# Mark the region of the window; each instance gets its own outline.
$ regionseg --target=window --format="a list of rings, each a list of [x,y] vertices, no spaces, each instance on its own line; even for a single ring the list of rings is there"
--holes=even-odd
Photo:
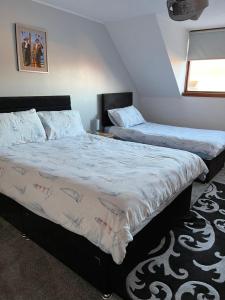
[[[215,29],[199,31],[194,31],[190,32],[188,58],[186,80],[184,95],[197,96],[202,96],[225,97],[225,28]]]

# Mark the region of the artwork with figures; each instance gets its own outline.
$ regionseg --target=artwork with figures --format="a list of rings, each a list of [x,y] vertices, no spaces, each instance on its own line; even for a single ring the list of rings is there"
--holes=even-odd
[[[47,49],[47,44],[46,31],[38,28],[33,28],[20,24],[16,24],[16,35],[17,45],[18,67],[19,71],[40,72],[48,72]]]

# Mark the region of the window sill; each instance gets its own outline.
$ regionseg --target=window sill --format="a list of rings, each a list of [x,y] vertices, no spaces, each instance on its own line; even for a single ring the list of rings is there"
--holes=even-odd
[[[205,97],[220,98],[225,98],[225,92],[189,92],[187,91],[183,93],[182,96],[195,97]]]

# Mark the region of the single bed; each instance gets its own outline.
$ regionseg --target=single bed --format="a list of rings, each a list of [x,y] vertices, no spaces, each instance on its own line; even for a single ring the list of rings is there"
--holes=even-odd
[[[157,123],[145,122],[128,128],[116,126],[113,125],[108,115],[108,111],[117,108],[122,108],[130,106],[133,104],[133,93],[115,93],[111,94],[101,94],[101,117],[103,130],[111,133],[117,138],[123,140],[166,147],[188,151],[189,151],[198,155],[204,160],[209,170],[204,182],[210,181],[219,171],[224,166],[225,158],[225,132],[221,131],[188,128],[158,124]]]
[[[75,139],[50,141],[42,143],[35,143],[23,144],[0,149],[0,171],[1,181],[0,214],[17,228],[89,281],[106,295],[115,292],[125,298],[126,294],[124,284],[125,276],[146,251],[146,238],[154,246],[165,231],[172,225],[171,214],[173,221],[185,214],[190,206],[191,184],[194,179],[207,170],[202,160],[195,155],[181,151],[145,145],[122,142],[92,135],[85,134]],[[71,110],[69,96],[53,97],[29,97],[0,99],[0,112],[19,111],[34,108],[38,110]],[[163,161],[159,168],[159,160]],[[133,168],[135,164],[135,173]]]

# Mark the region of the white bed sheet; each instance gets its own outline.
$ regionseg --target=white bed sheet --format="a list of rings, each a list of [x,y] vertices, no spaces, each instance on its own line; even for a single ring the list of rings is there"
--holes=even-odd
[[[124,260],[128,243],[133,240],[133,235],[138,231],[171,202],[173,198],[202,173],[207,173],[207,168],[202,160],[196,155],[183,151],[115,140],[88,134],[84,134],[74,138],[19,145],[0,149],[0,192],[10,197],[37,214],[61,225],[71,231],[84,236],[107,253],[111,253],[115,262],[119,264]]]
[[[108,126],[107,131],[124,140],[153,145],[183,150],[188,151],[194,153],[198,155],[204,159],[210,160],[214,158],[222,152],[225,148],[225,131],[210,130],[189,128],[183,127],[172,126],[154,123],[147,122],[145,123],[128,128],[119,127],[115,126],[109,127]]]

